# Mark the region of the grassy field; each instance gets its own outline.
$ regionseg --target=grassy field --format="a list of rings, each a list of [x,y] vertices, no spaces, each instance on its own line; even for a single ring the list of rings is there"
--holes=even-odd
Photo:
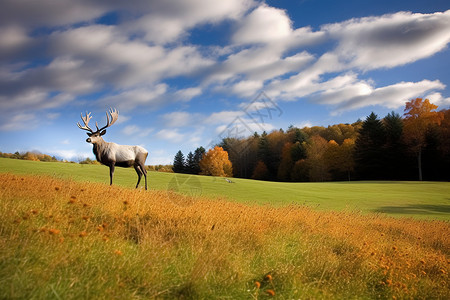
[[[385,217],[377,214],[361,214],[344,211],[322,211],[299,205],[260,205],[195,196],[191,197],[164,190],[144,191],[87,181],[95,172],[103,182],[105,169],[97,167],[82,168],[94,171],[72,181],[64,170],[82,176],[81,167],[76,165],[54,164],[24,164],[45,173],[55,167],[54,176],[0,173],[0,299],[306,299],[450,299],[449,267],[450,263],[450,222]],[[257,182],[237,180],[235,184],[223,185],[222,189],[233,188],[246,183],[248,187]],[[170,175],[152,173],[151,178],[159,178],[161,189],[165,184],[163,178]],[[291,193],[301,189],[302,185],[293,185]],[[195,194],[200,190],[188,188],[185,192]]]
[[[395,216],[445,220],[450,220],[450,182],[341,182],[319,183],[289,183],[265,182],[242,179],[232,179],[233,183],[228,183],[222,178],[153,172],[149,172],[149,187],[153,190],[165,191],[170,190],[178,191],[190,195],[200,195],[223,198],[243,203],[258,204],[267,204],[279,206],[294,204],[306,205],[321,210],[336,210],[359,211],[365,213],[375,212]],[[47,163],[0,158],[0,172],[10,172],[18,174],[34,174],[49,175],[61,178],[92,182],[109,183],[108,167],[96,165],[84,165],[64,163]],[[134,169],[116,168],[114,184],[125,187],[131,188],[135,186],[137,178]]]

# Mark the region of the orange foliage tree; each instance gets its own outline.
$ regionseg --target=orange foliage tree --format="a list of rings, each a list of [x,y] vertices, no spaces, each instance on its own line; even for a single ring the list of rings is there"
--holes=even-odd
[[[418,168],[419,174],[419,180],[422,180],[422,150],[426,144],[426,135],[431,126],[440,124],[444,117],[443,113],[435,111],[439,106],[430,103],[428,99],[416,98],[406,103],[404,114],[404,130],[405,138],[417,155]]]
[[[201,171],[201,175],[219,176],[224,177],[231,177],[233,173],[232,172],[232,164],[228,157],[228,152],[221,147],[216,146],[214,149],[210,149],[203,157],[199,164]]]
[[[268,169],[266,165],[263,161],[258,161],[253,172],[252,177],[253,179],[260,180],[269,180],[270,174]]]

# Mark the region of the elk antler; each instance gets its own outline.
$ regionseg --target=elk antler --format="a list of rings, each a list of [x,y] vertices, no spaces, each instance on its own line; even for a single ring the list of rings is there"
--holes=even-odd
[[[89,115],[92,113],[87,113],[86,111],[86,115],[84,118],[81,112],[81,118],[84,124],[82,127],[78,121],[77,124],[79,128],[84,130],[89,131],[92,133],[94,132],[88,125],[88,124],[92,117]]]
[[[103,127],[99,129],[97,123],[96,121],[97,132],[98,131],[102,131],[102,130],[107,128],[111,126],[117,121],[119,113],[114,107],[114,109],[110,108],[109,112],[109,116],[108,114],[108,110],[106,113],[107,120],[107,124]]]

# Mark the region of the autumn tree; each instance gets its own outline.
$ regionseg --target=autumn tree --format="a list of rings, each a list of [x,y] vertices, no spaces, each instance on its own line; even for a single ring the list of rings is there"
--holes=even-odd
[[[261,180],[269,180],[270,178],[270,174],[268,169],[266,165],[263,161],[258,161],[256,165],[252,175],[252,179]]]
[[[346,179],[351,180],[351,175],[354,170],[354,153],[355,139],[348,138],[343,141],[340,146],[336,141],[332,140],[328,142],[328,147],[325,153],[325,159],[330,169],[333,174],[333,179],[341,180]]]
[[[291,142],[287,142],[283,147],[281,154],[281,160],[278,169],[277,176],[278,180],[283,181],[290,181],[292,169],[295,163],[292,158],[292,149],[293,145]]]
[[[228,157],[228,153],[221,147],[217,146],[213,148],[215,149],[210,149],[203,157],[200,163],[201,174],[204,175],[217,176],[226,177],[230,177],[233,175],[232,168],[232,164]]]
[[[328,147],[328,142],[322,137],[317,135],[310,138],[310,142],[306,146],[307,159],[306,159],[309,169],[309,179],[312,181],[325,181],[330,179],[329,167],[325,158],[325,154]]]
[[[417,98],[407,102],[406,103],[404,111],[404,129],[405,137],[407,141],[417,157],[418,172],[419,180],[423,180],[422,167],[422,151],[426,144],[426,139],[427,133],[433,125],[440,125],[444,117],[444,113],[435,111],[439,106],[430,103],[428,99]]]

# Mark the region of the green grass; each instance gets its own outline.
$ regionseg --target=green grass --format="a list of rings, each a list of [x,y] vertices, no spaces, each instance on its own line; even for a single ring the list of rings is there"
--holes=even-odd
[[[303,204],[320,210],[345,210],[360,211],[364,213],[376,212],[394,216],[399,216],[430,219],[450,220],[450,182],[403,182],[389,181],[306,183],[289,183],[269,182],[232,178],[233,183],[228,183],[222,178],[153,172],[149,172],[148,181],[149,188],[155,190],[173,190],[192,195],[202,195],[223,198],[245,203],[280,205]],[[78,181],[98,182],[107,184],[110,180],[107,166],[73,164],[67,163],[48,163],[0,158],[0,172],[8,172],[22,174],[35,174],[50,175],[60,178],[68,178]],[[115,168],[114,184],[126,187],[132,188],[136,185],[137,176],[134,169]]]
[[[391,218],[378,215],[362,215],[356,213],[314,210],[297,205],[275,207],[268,205],[247,205],[233,201],[224,201],[201,197],[192,198],[189,206],[175,205],[190,198],[178,193],[138,190],[99,183],[61,179],[49,176],[0,173],[0,289],[0,299],[450,299],[449,263],[450,249],[449,222]]]

